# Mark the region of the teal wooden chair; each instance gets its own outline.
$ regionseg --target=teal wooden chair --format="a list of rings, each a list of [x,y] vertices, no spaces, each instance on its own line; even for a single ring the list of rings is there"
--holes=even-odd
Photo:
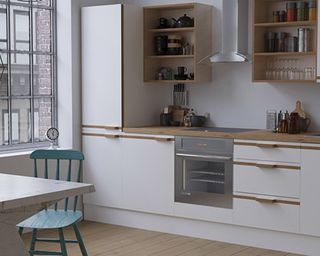
[[[19,234],[22,235],[23,229],[28,228],[32,229],[32,238],[29,252],[30,256],[35,255],[60,255],[67,256],[66,243],[78,243],[83,256],[87,256],[88,255],[79,230],[77,226],[77,222],[82,219],[82,212],[77,210],[78,196],[74,196],[73,201],[72,210],[69,210],[68,206],[72,203],[72,199],[67,198],[62,202],[56,203],[52,208],[43,210],[18,224]],[[82,153],[78,151],[68,150],[35,150],[29,157],[34,160],[34,177],[42,177],[48,179],[52,177],[57,180],[75,181],[80,182],[81,180],[82,164],[84,157]],[[60,243],[61,252],[55,252],[35,250],[36,242]],[[41,229],[58,229],[59,238],[39,238],[37,232]],[[63,229],[72,225],[77,240],[66,240],[64,237]],[[55,173],[51,173],[49,166],[52,161],[56,162]],[[62,162],[67,162],[67,169],[65,172],[61,171]],[[42,163],[44,171],[40,173],[39,169],[40,162],[45,162]],[[72,168],[73,164],[76,164],[77,173],[73,173],[74,168]],[[64,207],[59,207],[62,203]]]

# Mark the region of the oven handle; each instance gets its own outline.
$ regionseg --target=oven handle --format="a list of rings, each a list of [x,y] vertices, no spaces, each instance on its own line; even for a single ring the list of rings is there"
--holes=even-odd
[[[232,157],[221,156],[215,155],[202,155],[192,154],[176,153],[176,156],[182,157],[186,157],[199,158],[203,159],[220,160],[224,160],[229,161],[227,160],[232,160]]]

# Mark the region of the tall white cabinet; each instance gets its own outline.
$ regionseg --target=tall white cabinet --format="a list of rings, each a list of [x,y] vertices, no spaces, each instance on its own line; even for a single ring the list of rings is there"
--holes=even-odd
[[[86,7],[82,8],[81,17],[81,28],[82,40],[81,42],[82,52],[82,125],[115,127],[122,127],[122,91],[123,85],[122,68],[123,64],[122,47],[122,31],[123,17],[122,13],[123,5],[107,5],[105,6],[100,6]]]

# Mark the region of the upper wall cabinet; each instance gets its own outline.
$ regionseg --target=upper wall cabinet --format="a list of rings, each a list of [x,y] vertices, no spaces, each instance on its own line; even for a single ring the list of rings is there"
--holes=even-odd
[[[204,82],[211,81],[212,67],[201,62],[212,53],[212,6],[195,3],[186,4],[169,5],[146,7],[144,9],[144,81],[149,82],[162,84]]]
[[[253,82],[300,83],[315,83],[316,79],[317,55],[317,1],[311,1],[303,0],[295,1],[273,0],[253,0],[252,12],[253,22],[253,67],[252,78]]]

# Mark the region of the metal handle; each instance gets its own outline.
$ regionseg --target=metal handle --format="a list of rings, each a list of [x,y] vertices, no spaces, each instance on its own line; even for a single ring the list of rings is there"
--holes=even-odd
[[[87,136],[98,137],[102,137],[110,139],[120,138],[120,135],[114,134],[107,134],[91,133],[82,133],[83,136]]]
[[[176,153],[176,156],[185,157],[201,158],[203,159],[220,160],[232,160],[232,157],[221,156],[215,155],[202,155],[192,154]]]

